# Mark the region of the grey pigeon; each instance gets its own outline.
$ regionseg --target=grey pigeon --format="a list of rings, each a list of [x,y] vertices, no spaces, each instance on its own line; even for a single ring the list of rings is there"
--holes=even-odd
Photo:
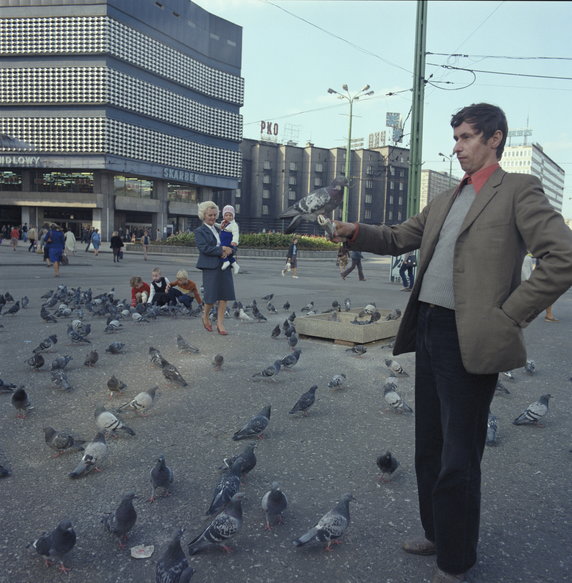
[[[53,334],[46,338],[42,341],[40,343],[33,351],[33,353],[38,353],[47,351],[51,348],[58,342],[57,335]]]
[[[157,563],[155,573],[155,583],[181,583],[184,581],[190,581],[194,570],[189,564],[181,545],[181,538],[184,532],[184,528],[180,528],[175,533],[167,548]]]
[[[296,349],[291,353],[286,356],[280,361],[282,367],[286,370],[290,370],[296,365],[299,360],[302,350],[300,349]]]
[[[115,435],[117,431],[122,431],[134,437],[135,432],[127,426],[113,413],[107,410],[101,405],[96,408],[94,415],[96,424],[99,430],[105,432]]]
[[[232,550],[224,543],[238,533],[242,525],[242,509],[241,505],[242,493],[236,492],[224,510],[196,537],[189,543],[188,548],[189,555],[193,555],[204,548],[213,545],[221,545],[226,552]]]
[[[52,371],[65,369],[68,364],[68,363],[74,358],[68,355],[58,357],[52,361],[51,368],[50,370]]]
[[[347,349],[346,348],[346,352],[351,352],[359,356],[363,356],[367,351],[367,348],[362,344],[357,344],[352,347]]]
[[[396,320],[400,318],[402,313],[400,309],[396,308],[390,312],[385,316],[385,320],[387,321]]]
[[[237,461],[239,464],[240,477],[243,478],[256,466],[257,460],[255,453],[256,445],[256,441],[247,445],[242,452],[234,456],[223,459],[223,465],[218,469],[230,469]]]
[[[326,550],[330,551],[333,544],[339,541],[350,523],[349,506],[349,502],[356,499],[349,493],[344,495],[334,508],[325,514],[314,527],[293,542],[294,546],[301,546],[315,539],[321,542],[327,542]]]
[[[400,376],[405,376],[405,377],[409,376],[407,372],[406,373],[400,363],[393,359],[385,359],[385,364],[387,368],[389,368],[393,376],[399,375]]]
[[[169,488],[170,485],[173,481],[173,472],[166,464],[165,457],[161,454],[157,460],[155,465],[151,471],[150,476],[152,487],[152,493],[149,499],[150,502],[154,502],[159,496],[166,496],[170,495]]]
[[[67,376],[63,370],[56,370],[51,372],[52,381],[56,386],[62,390],[67,391],[71,391],[73,388],[67,377]]]
[[[289,311],[291,306],[290,302],[288,301],[287,301],[283,304],[283,308],[285,311]]]
[[[179,385],[184,387],[189,386],[187,382],[182,376],[176,367],[170,363],[165,360],[161,370],[163,375],[167,380],[175,383]]]
[[[110,319],[107,323],[105,329],[104,327],[104,332],[107,333],[113,333],[117,331],[121,328],[122,328],[122,324],[116,319]]]
[[[120,411],[126,408],[130,408],[140,415],[145,416],[148,411],[153,407],[158,388],[157,386],[145,391],[141,392],[134,397],[131,401],[120,406],[118,409]]]
[[[489,411],[488,416],[487,424],[486,445],[490,447],[497,445],[498,433],[498,422],[496,416]]]
[[[4,296],[4,300],[7,302],[13,302],[14,300],[14,299],[10,292],[5,292]]]
[[[379,480],[381,482],[389,482],[395,474],[395,473],[399,466],[399,462],[393,455],[389,450],[376,459],[376,463],[381,472]]]
[[[52,314],[43,306],[42,306],[40,310],[40,315],[42,319],[46,322],[51,323],[57,323],[57,318]]]
[[[13,393],[15,388],[18,386],[12,383],[6,382],[4,380],[0,379],[0,392],[11,393]]]
[[[75,451],[83,451],[84,449],[85,440],[79,439],[64,431],[56,431],[53,427],[47,426],[43,428],[45,441],[48,446],[56,452],[52,457],[58,457],[66,452]]]
[[[337,208],[341,205],[343,198],[343,190],[349,183],[346,177],[336,177],[328,187],[323,187],[308,194],[301,198],[293,205],[281,214],[279,218],[293,218],[285,230],[285,234],[289,234],[295,232],[301,221],[316,222],[318,215],[329,215]]]
[[[346,312],[349,312],[351,309],[351,302],[350,298],[345,298],[344,303],[344,308]]]
[[[263,370],[252,375],[252,378],[259,380],[263,378],[272,378],[276,377],[279,373],[281,368],[281,360],[276,360],[272,365],[264,369]]]
[[[510,392],[500,380],[497,380],[496,386],[495,389],[495,395],[496,393],[503,394],[510,394]]]
[[[221,477],[214,490],[210,506],[206,513],[208,515],[212,515],[216,514],[228,504],[234,495],[239,491],[242,462],[241,460],[237,460]]]
[[[273,482],[270,490],[265,493],[262,498],[261,503],[262,508],[265,513],[265,529],[270,530],[276,521],[282,522],[282,515],[288,506],[288,502],[287,498],[280,488],[278,482]]]
[[[27,364],[34,370],[38,370],[44,366],[45,362],[45,360],[41,353],[36,353],[30,358],[26,360],[26,364]]]
[[[289,414],[294,414],[300,412],[305,416],[308,414],[308,409],[314,404],[315,400],[315,393],[318,387],[317,385],[313,385],[307,392],[303,393],[295,404],[293,408],[289,412]]]
[[[106,348],[106,352],[108,352],[111,354],[119,354],[123,353],[123,350],[126,344],[118,342],[113,342]]]
[[[518,425],[532,424],[542,426],[539,422],[547,413],[549,408],[549,400],[553,397],[549,394],[544,394],[537,401],[530,404],[528,406],[513,422],[513,424]]]
[[[157,368],[161,368],[167,362],[162,356],[159,350],[153,347],[149,347],[148,355],[150,363]]]
[[[91,350],[87,355],[84,361],[84,365],[88,367],[94,367],[97,362],[99,358],[99,353],[95,350]]]
[[[313,311],[315,306],[314,301],[310,301],[307,305],[302,308],[301,307],[301,312],[306,312]]]
[[[273,330],[272,329],[271,336],[272,338],[276,338],[280,335],[281,331],[280,325],[278,323]]]
[[[264,430],[268,427],[271,411],[271,405],[266,405],[258,414],[253,417],[238,431],[233,435],[232,439],[235,441],[248,438],[255,437],[262,438]]]
[[[298,343],[299,339],[295,331],[288,337],[288,343],[290,347],[293,351]]]
[[[186,353],[199,353],[199,349],[195,347],[190,344],[180,335],[178,335],[176,340],[177,342],[177,346],[180,351]]]
[[[107,457],[108,451],[104,433],[102,432],[97,433],[92,442],[88,443],[85,448],[84,453],[80,462],[76,467],[69,475],[73,480],[87,474],[92,471],[101,471],[98,467],[99,463]]]
[[[29,399],[28,395],[23,387],[20,387],[14,391],[12,395],[11,402],[17,411],[16,417],[22,419],[26,417],[28,411],[34,409]]]
[[[5,315],[9,314],[14,315],[20,310],[20,302],[19,300],[15,302],[4,314]]]
[[[107,386],[109,390],[109,397],[111,398],[115,394],[120,394],[128,386],[114,376],[116,375],[112,375],[112,376],[107,382]]]
[[[222,368],[224,362],[224,358],[222,354],[216,354],[213,358],[213,362],[212,362],[214,370],[220,371]]]
[[[65,567],[64,560],[65,555],[71,551],[74,547],[76,542],[76,535],[71,522],[68,519],[60,522],[56,528],[49,533],[44,533],[30,545],[45,559],[46,566],[50,566],[53,560],[59,561],[59,569],[64,573],[70,572],[70,568]]]
[[[0,464],[0,479],[3,478],[5,478],[11,476],[11,471],[7,468]]]
[[[388,377],[384,385],[384,398],[387,404],[394,410],[400,413],[413,413],[413,409],[406,403],[397,391],[397,377]]]
[[[273,292],[262,297],[262,300],[264,300],[268,302],[272,300],[274,296]]]
[[[21,305],[22,309],[25,309],[29,304],[29,300],[28,296],[23,296],[21,299]]]
[[[536,370],[536,365],[534,360],[528,359],[527,360],[524,367],[527,374],[531,375],[531,376],[535,374]]]
[[[329,381],[327,386],[330,388],[336,388],[334,389],[342,388],[344,385],[347,379],[346,375],[344,373],[340,373],[333,376],[331,380]]]
[[[277,310],[275,306],[270,302],[268,302],[267,305],[267,310],[271,313],[277,313]]]
[[[136,523],[137,517],[137,513],[133,505],[133,500],[138,497],[132,492],[124,495],[121,502],[117,508],[113,513],[109,513],[103,516],[101,521],[109,532],[117,537],[119,541],[119,549],[125,548],[125,542],[128,538],[129,533]]]

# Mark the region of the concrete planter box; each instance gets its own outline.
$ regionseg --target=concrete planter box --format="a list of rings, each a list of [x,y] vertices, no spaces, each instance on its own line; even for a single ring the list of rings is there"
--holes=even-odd
[[[381,314],[381,319],[375,323],[359,325],[350,323],[356,318],[363,308],[359,308],[344,312],[336,312],[337,320],[332,320],[332,313],[314,315],[310,316],[298,317],[295,322],[296,329],[299,335],[333,340],[337,343],[350,345],[357,344],[365,344],[394,337],[396,334],[401,320],[383,320],[392,310],[378,310]],[[369,317],[357,320],[366,321]]]

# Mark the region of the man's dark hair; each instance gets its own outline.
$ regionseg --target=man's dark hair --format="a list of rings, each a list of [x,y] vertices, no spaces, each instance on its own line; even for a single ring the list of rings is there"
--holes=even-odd
[[[502,131],[503,136],[501,141],[496,150],[496,156],[499,161],[502,156],[507,137],[508,129],[508,124],[505,114],[502,109],[497,106],[485,103],[479,103],[464,107],[452,116],[451,123],[451,127],[455,128],[466,122],[481,134],[484,143],[498,130]]]

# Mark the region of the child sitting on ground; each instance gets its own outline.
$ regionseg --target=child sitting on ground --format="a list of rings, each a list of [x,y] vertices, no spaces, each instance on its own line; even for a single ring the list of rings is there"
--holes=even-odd
[[[131,306],[135,306],[140,303],[146,303],[149,297],[150,293],[150,288],[149,284],[145,283],[140,276],[135,276],[130,279],[131,293],[132,296],[131,301]]]
[[[193,295],[199,305],[203,303],[198,291],[196,284],[188,278],[188,272],[185,270],[179,270],[176,275],[176,280],[167,284],[167,291],[169,304],[174,305],[178,301],[190,310],[193,299],[190,295]]]
[[[150,295],[148,299],[148,303],[160,306],[167,304],[169,300],[169,296],[167,292],[167,288],[170,282],[167,278],[161,275],[160,268],[157,267],[152,270],[152,280],[150,286]]]
[[[233,254],[221,259],[222,264],[220,269],[224,270],[231,266],[234,274],[238,274],[240,267],[236,261],[235,255],[239,241],[239,227],[235,219],[235,211],[234,207],[230,205],[226,205],[223,209],[223,221],[218,225],[221,230],[219,234],[222,246],[228,246],[233,248]]]

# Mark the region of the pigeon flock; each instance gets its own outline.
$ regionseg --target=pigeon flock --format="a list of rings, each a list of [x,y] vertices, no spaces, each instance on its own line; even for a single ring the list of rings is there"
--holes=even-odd
[[[303,562],[304,546],[331,551],[347,538],[355,546],[366,533],[351,508],[385,504],[386,493],[411,498],[404,485],[414,483],[412,431],[415,416],[424,413],[413,409],[413,357],[391,357],[391,345],[330,346],[334,355],[325,369],[319,361],[324,346],[317,348],[296,333],[296,317],[352,310],[350,297],[338,302],[301,301],[270,294],[228,306],[227,317],[235,320],[234,334],[225,340],[203,332],[198,311],[179,306],[162,308],[130,305],[113,290],[96,294],[90,289],[61,285],[46,292],[38,302],[20,299],[18,307],[9,293],[2,294],[3,335],[23,316],[33,311],[39,314],[26,356],[1,368],[0,397],[4,402],[5,441],[13,437],[19,443],[0,442],[0,477],[12,479],[31,465],[42,464],[47,499],[55,500],[51,523],[20,520],[22,546],[10,552],[33,563],[35,555],[67,574],[87,562],[104,570],[108,556],[95,553],[85,541],[98,540],[97,548],[112,557],[125,557],[125,570],[134,569],[134,580],[165,582],[201,581],[201,569],[211,578],[218,568],[223,575],[227,551],[265,552],[264,536],[288,546]],[[369,466],[358,470],[369,486],[359,488],[354,467],[337,467],[334,452],[313,449],[312,431],[326,432],[325,442],[336,446],[348,433],[373,432],[363,445]],[[542,426],[549,415],[550,394],[541,394],[536,402],[515,404],[514,421],[490,413],[486,445],[502,446],[509,424]],[[376,411],[376,426],[344,413],[350,399],[369,388],[364,406]],[[508,371],[499,378],[517,385],[520,379],[542,375],[542,368],[530,360],[522,371]],[[151,560],[127,562],[132,544],[155,545]],[[355,315],[363,325],[381,319],[373,301]],[[257,354],[240,345],[240,333],[265,337]],[[331,483],[312,483],[312,465],[327,465]],[[394,425],[409,436],[406,442],[386,437],[381,425]],[[21,519],[34,510],[15,500]],[[504,390],[494,398],[511,399],[515,391]],[[395,308],[388,319],[399,319],[402,311]],[[238,382],[249,389],[234,396]],[[249,549],[244,541],[257,541],[257,548]],[[122,580],[117,573],[100,581]],[[281,467],[285,455],[289,468]]]

